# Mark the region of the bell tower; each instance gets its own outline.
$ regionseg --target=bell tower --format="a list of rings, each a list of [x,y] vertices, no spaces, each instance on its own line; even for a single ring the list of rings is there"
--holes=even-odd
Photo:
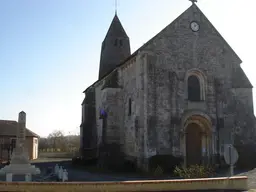
[[[123,61],[128,57],[130,56],[130,43],[129,38],[126,33],[117,15],[117,13],[115,13],[115,15],[112,21],[104,40],[103,39],[101,50],[100,64],[99,73],[99,79],[100,79],[108,73],[114,69],[115,69],[118,64]]]

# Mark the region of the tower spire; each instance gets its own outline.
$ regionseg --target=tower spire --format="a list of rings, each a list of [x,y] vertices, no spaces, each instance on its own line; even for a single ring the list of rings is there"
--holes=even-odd
[[[129,38],[126,33],[117,15],[115,15],[113,19],[106,35],[102,43],[101,52],[100,62],[99,75],[99,79],[101,79],[105,75],[117,67],[118,63],[119,64],[131,55],[130,50],[130,43]]]
[[[192,4],[194,4],[198,1],[196,0],[188,0],[192,2]]]

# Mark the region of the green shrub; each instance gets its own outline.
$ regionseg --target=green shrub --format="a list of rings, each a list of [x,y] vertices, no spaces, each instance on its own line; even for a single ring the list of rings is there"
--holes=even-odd
[[[182,178],[188,179],[193,178],[206,178],[214,176],[215,172],[215,169],[213,167],[207,166],[197,165],[193,165],[186,168],[184,167],[179,167],[177,166],[174,171],[174,174]]]

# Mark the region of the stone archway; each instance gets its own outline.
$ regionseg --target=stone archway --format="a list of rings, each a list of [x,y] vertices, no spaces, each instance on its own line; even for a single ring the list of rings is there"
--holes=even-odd
[[[190,165],[201,164],[202,156],[202,140],[201,129],[199,125],[195,123],[191,123],[187,126],[186,131],[186,158],[188,167]]]
[[[184,119],[183,129],[184,133],[185,133],[183,138],[184,144],[184,149],[185,162],[184,162],[186,166],[198,164],[203,164],[207,163],[210,159],[210,156],[212,152],[212,146],[213,142],[212,137],[212,125],[210,119],[205,116],[193,114]]]

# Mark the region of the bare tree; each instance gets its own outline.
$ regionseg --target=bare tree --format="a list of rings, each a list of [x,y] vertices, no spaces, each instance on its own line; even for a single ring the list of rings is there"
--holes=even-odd
[[[39,150],[42,150],[40,151],[45,150],[46,150],[46,149],[51,147],[48,139],[46,138],[40,138],[39,141],[39,145],[38,146]]]
[[[44,150],[50,149],[54,151],[58,151],[59,150],[67,152],[73,152],[78,150],[80,146],[80,135],[76,132],[72,132],[74,133],[69,132],[69,134],[65,136],[63,132],[60,130],[55,130],[50,134],[49,134],[47,138],[40,138],[39,143],[39,150],[43,151]]]
[[[73,135],[70,131],[69,134],[66,136],[67,140],[66,138],[68,145],[69,151],[77,151],[79,149],[80,145],[80,135],[77,133],[73,133]]]
[[[74,151],[75,150],[79,150],[80,144],[80,140],[79,136],[73,136],[70,138],[69,147],[70,145],[70,150]]]
[[[60,149],[61,151],[65,151],[67,149],[67,145],[65,137],[62,131],[58,130],[53,131],[51,134],[49,134],[47,138],[50,144],[51,148],[55,149],[56,150]]]

